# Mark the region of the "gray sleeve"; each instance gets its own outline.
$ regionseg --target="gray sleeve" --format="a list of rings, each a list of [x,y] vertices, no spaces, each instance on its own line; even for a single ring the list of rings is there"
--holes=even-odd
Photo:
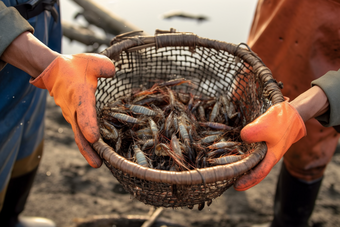
[[[26,31],[29,31],[33,33],[34,31],[33,27],[24,19],[16,9],[12,7],[7,7],[1,0],[0,2],[0,57],[13,40],[21,34]],[[0,59],[0,70],[4,67],[6,63]]]
[[[328,72],[323,76],[313,81],[312,82],[312,86],[319,86],[325,93],[328,99],[329,103],[329,109],[327,112],[320,116],[316,118],[323,126],[328,127],[335,126],[335,128],[340,125],[340,70],[336,71],[330,71]]]

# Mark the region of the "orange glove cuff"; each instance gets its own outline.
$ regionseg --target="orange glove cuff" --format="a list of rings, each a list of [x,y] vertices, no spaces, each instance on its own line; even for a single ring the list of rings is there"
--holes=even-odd
[[[75,140],[81,152],[92,167],[100,167],[102,161],[87,142],[93,143],[97,141],[100,137],[97,120],[95,105],[95,93],[97,86],[97,79],[100,77],[113,77],[115,72],[114,66],[110,59],[102,55],[94,54],[80,54],[76,55],[61,55],[54,60],[35,80],[31,79],[30,83],[37,87],[48,90],[50,94],[54,99],[56,104],[61,107],[64,118],[71,124],[75,136]]]
[[[262,115],[246,126],[241,131],[241,136],[242,140],[251,143],[265,141],[268,148],[266,156],[256,168],[248,174],[242,177],[233,185],[236,190],[242,191],[246,190],[255,185],[265,178],[272,168],[282,157],[291,145],[306,135],[306,130],[305,125],[297,110],[286,101],[271,107]]]

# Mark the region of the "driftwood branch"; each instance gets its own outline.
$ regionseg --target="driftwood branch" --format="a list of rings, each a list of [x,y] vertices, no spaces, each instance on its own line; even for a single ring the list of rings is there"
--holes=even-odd
[[[97,35],[92,31],[86,28],[81,27],[73,25],[67,22],[63,21],[62,23],[63,31],[63,35],[71,40],[75,40],[89,46],[90,45],[92,45],[96,43],[99,45],[104,45],[109,46],[110,44],[111,39],[107,37],[101,37]]]
[[[87,28],[71,24],[64,21],[62,22],[63,28],[63,35],[72,41],[75,40],[87,46],[92,46],[92,52],[96,52],[97,49],[102,45],[110,46],[111,36],[116,36],[120,34],[129,32],[134,31],[140,31],[140,29],[115,15],[93,0],[72,0],[76,3],[83,8],[83,11],[76,14],[74,18],[76,19],[80,16],[83,16],[86,21],[90,24],[95,26],[103,30],[107,36],[103,37],[99,36],[94,32]],[[145,32],[141,35],[147,35]]]
[[[140,29],[119,17],[106,9],[96,2],[92,0],[72,0],[84,9],[84,13],[81,13],[88,22],[95,25],[100,28],[101,28],[108,33],[115,35],[116,35],[127,32],[140,30]]]
[[[147,221],[145,221],[141,227],[151,227],[155,222],[159,216],[160,216],[164,209],[161,206],[159,209],[158,207],[155,211],[150,217]]]

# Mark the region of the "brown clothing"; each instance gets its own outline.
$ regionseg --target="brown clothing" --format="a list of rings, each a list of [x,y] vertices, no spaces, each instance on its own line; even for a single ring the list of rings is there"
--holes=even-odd
[[[331,70],[338,70],[340,67],[340,1],[322,0],[259,0],[249,37],[248,43],[254,52],[258,54],[263,61],[271,70],[275,79],[283,82],[284,86],[282,91],[284,95],[288,97],[292,100],[300,94],[310,88],[312,82]],[[333,155],[340,135],[332,127],[326,128],[322,126],[316,119],[312,119],[306,122],[307,136],[296,143],[288,150],[284,157],[284,161],[289,172],[295,177],[309,181],[320,178]]]

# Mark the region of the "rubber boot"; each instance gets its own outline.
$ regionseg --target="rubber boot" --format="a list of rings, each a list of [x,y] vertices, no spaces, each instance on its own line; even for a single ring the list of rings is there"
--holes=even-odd
[[[308,222],[311,215],[313,211],[316,199],[322,182],[322,178],[312,182],[305,182],[298,179],[290,175],[283,163],[282,166],[277,186],[274,204],[274,219],[272,223],[271,222],[271,227],[309,227]]]
[[[52,221],[46,222],[42,219],[36,218],[37,219],[31,218],[19,218],[19,214],[23,211],[31,188],[33,184],[34,178],[36,174],[38,167],[32,171],[26,174],[19,177],[13,178],[9,182],[4,202],[3,207],[0,213],[0,225],[1,227],[32,226],[38,227],[42,226],[47,227],[52,226],[56,226]],[[40,225],[45,222],[47,225]],[[54,224],[55,225],[49,225],[48,223]]]

